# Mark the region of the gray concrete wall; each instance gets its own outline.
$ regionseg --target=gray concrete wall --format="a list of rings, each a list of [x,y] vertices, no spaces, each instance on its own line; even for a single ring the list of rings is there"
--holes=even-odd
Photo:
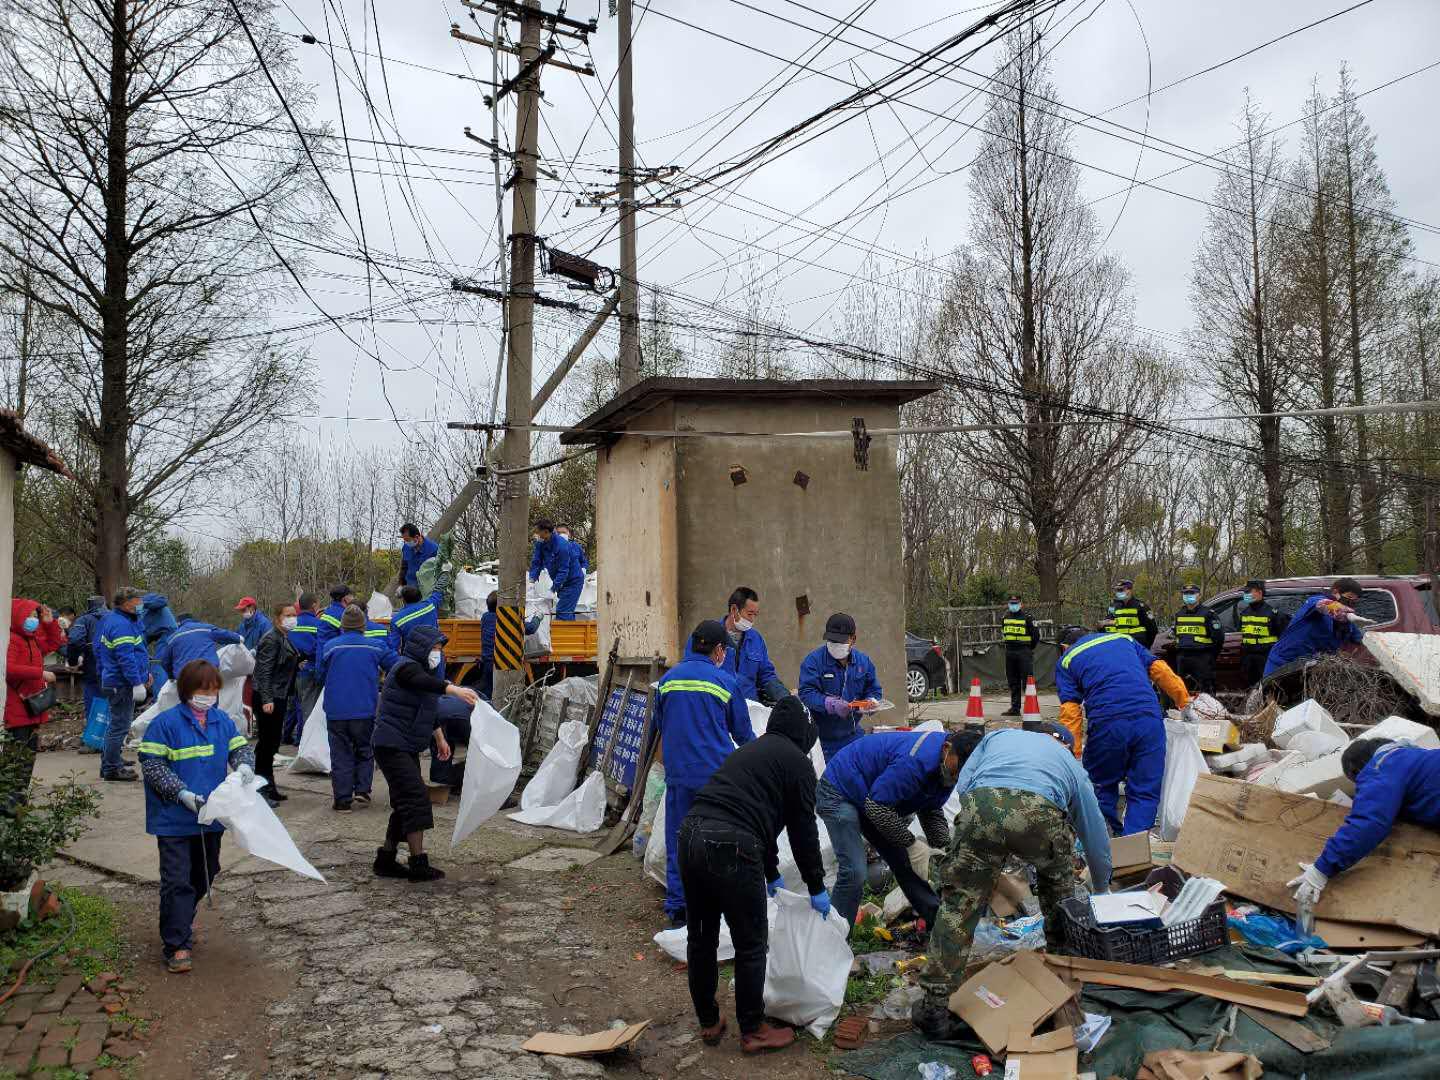
[[[858,647],[873,658],[886,696],[900,705],[904,699],[904,594],[901,555],[900,497],[894,438],[872,441],[869,471],[856,469],[851,439],[692,438],[676,441],[679,622],[683,636],[703,618],[723,617],[729,592],[737,585],[749,585],[761,595],[761,612],[757,627],[764,635],[781,679],[794,690],[802,657],[819,645],[827,615],[839,610],[850,614],[858,621]],[[675,426],[699,430],[788,431],[849,430],[853,416],[863,416],[869,428],[898,426],[898,409],[892,405],[817,397],[813,400],[681,399],[675,402]],[[733,486],[728,473],[736,463],[746,468],[747,483]],[[795,598],[807,595],[811,614],[797,616]],[[805,490],[792,481],[798,469],[810,476]]]
[[[13,599],[13,577],[16,459],[8,450],[0,450],[0,642],[9,642],[11,600]],[[3,709],[7,687],[4,679],[6,658],[5,650],[0,650],[0,709]]]

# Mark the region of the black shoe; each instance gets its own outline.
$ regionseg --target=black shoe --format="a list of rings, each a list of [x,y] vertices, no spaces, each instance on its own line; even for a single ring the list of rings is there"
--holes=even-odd
[[[352,812],[352,800],[336,800],[333,805],[333,809],[335,812],[348,814]]]
[[[406,867],[398,862],[396,851],[379,848],[373,866],[373,871],[376,876],[401,879],[411,877],[410,873]]]
[[[927,999],[923,998],[912,1006],[911,1018],[913,1026],[930,1042],[955,1042],[970,1035],[970,1027],[948,1009],[946,1003],[934,1004]]]
[[[133,769],[123,767],[113,772],[107,774],[102,772],[101,777],[101,781],[118,781],[133,782],[138,780],[139,776]]]
[[[358,804],[358,808],[363,809],[369,807],[372,801],[370,793],[357,793],[354,797],[354,801]]]
[[[408,862],[406,875],[411,882],[426,882],[445,878],[444,872],[430,865],[427,855],[423,854],[416,855],[412,854]]]
[[[1006,710],[999,715],[1009,717],[1012,716],[1017,716],[1021,715],[1020,709],[1012,708]]]

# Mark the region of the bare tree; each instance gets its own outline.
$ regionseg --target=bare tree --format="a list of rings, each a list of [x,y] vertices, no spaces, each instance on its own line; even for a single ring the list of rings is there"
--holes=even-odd
[[[1037,37],[1015,34],[996,83],[1008,87],[984,119],[982,145],[971,173],[972,213],[971,248],[957,259],[935,330],[934,348],[963,415],[973,423],[1011,422],[1023,428],[972,433],[963,437],[975,468],[1033,529],[1035,572],[1041,601],[1059,601],[1061,580],[1070,563],[1099,540],[1069,528],[1147,441],[1146,420],[1156,417],[1169,386],[1164,358],[1133,334],[1128,276],[1118,260],[1103,253],[1094,215],[1081,197],[1066,124],[1053,111],[1032,107],[1035,101],[1057,99]]]
[[[0,126],[0,286],[70,326],[71,350],[53,361],[62,385],[51,416],[80,445],[78,477],[85,504],[75,510],[94,539],[87,558],[105,591],[127,578],[130,545],[212,490],[204,486],[235,464],[257,429],[306,396],[299,357],[256,328],[284,277],[271,236],[300,233],[315,215],[303,151],[269,80],[302,116],[307,102],[266,2],[259,0],[26,0],[13,4],[0,32],[0,74],[7,86],[6,124]],[[45,432],[60,443],[68,441],[63,431]]]

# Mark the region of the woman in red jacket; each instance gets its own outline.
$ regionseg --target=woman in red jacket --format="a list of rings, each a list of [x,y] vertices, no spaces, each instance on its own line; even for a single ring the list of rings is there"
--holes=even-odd
[[[7,691],[4,708],[4,721],[7,737],[27,747],[29,767],[25,770],[23,779],[28,788],[38,744],[38,727],[49,719],[49,711],[34,715],[30,714],[23,699],[39,693],[55,681],[55,675],[44,668],[44,656],[61,648],[64,636],[50,609],[34,600],[13,599],[11,605],[11,623],[5,675]]]

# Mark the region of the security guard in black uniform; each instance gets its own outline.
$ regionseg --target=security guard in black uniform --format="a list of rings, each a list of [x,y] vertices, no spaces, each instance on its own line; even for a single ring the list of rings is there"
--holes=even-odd
[[[1005,645],[1006,674],[1011,696],[1011,708],[1000,715],[1015,716],[1021,715],[1021,707],[1027,681],[1033,674],[1033,660],[1035,644],[1038,640],[1038,632],[1034,622],[1023,609],[1023,602],[1018,594],[1010,595],[1007,611],[1002,624],[1002,634]]]
[[[1289,623],[1290,618],[1267,603],[1265,584],[1263,580],[1253,579],[1245,584],[1245,593],[1237,604],[1236,610],[1242,637],[1242,672],[1247,687],[1253,688],[1261,682],[1270,650]]]
[[[1176,673],[1185,681],[1192,692],[1213,694],[1215,690],[1215,662],[1223,647],[1225,638],[1224,629],[1217,616],[1207,607],[1199,603],[1199,588],[1193,584],[1185,584],[1182,589],[1183,606],[1175,617],[1174,627],[1177,655]]]
[[[1134,595],[1133,581],[1125,579],[1115,583],[1115,602],[1108,608],[1108,618],[1103,625],[1108,632],[1130,635],[1148,650],[1151,646],[1158,631],[1158,626],[1148,606]]]

